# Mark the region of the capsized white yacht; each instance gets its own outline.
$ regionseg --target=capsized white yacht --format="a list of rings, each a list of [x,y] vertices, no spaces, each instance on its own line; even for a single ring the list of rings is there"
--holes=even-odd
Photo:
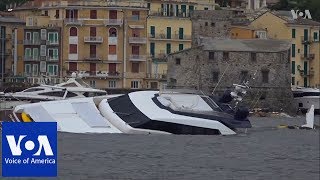
[[[238,108],[232,111],[220,105],[223,100],[216,103],[211,97],[201,94],[173,90],[169,91],[139,91],[121,95],[110,95],[107,97],[96,97],[64,100],[36,103],[17,106],[13,111],[14,119],[11,121],[24,122],[57,122],[58,130],[63,132],[78,133],[117,133],[140,134],[181,134],[204,135],[212,135],[216,134],[227,135],[236,134],[237,128],[250,128],[251,124],[248,119],[249,111],[245,108]]]
[[[43,84],[39,86],[28,88],[20,92],[10,93],[0,93],[0,110],[12,109],[16,106],[21,104],[25,104],[43,101],[47,101],[60,100],[72,98],[82,98],[87,97],[102,96],[107,95],[106,91],[98,89],[94,89],[87,84],[80,78],[71,78],[67,81],[53,86]]]
[[[306,111],[311,108],[312,105],[314,105],[314,109],[317,113],[318,112],[320,111],[320,89],[314,88],[297,87],[293,87],[292,90],[293,93],[295,106],[297,107],[304,112],[308,112]]]

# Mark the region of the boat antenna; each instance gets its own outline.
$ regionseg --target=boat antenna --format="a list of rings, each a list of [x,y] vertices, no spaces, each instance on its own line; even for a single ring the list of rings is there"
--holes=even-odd
[[[217,84],[212,92],[212,96],[213,95],[216,89],[219,85],[226,72],[229,67],[229,65],[231,64],[227,63],[227,66],[219,80]]]

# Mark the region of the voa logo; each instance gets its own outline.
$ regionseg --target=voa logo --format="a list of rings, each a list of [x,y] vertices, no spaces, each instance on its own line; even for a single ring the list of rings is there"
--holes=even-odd
[[[43,149],[46,156],[52,156],[54,155],[47,136],[45,135],[39,135],[37,139],[38,140],[34,142],[34,141],[29,139],[26,141],[22,141],[28,138],[25,138],[28,136],[24,135],[20,135],[18,139],[18,141],[16,141],[14,136],[12,135],[6,135],[7,141],[11,150],[12,155],[15,156],[19,156],[22,154],[21,145],[22,144],[23,144],[23,146],[27,151],[34,152],[33,155],[34,156],[40,156],[40,155]],[[36,149],[36,145],[38,145],[38,149]],[[24,142],[26,143],[22,143],[23,142]]]
[[[43,122],[39,123],[35,122],[26,123],[22,123],[4,122],[2,125],[2,176],[7,177],[57,177],[57,124],[54,122]]]
[[[302,11],[298,10],[291,10],[291,12],[293,19],[298,19],[298,16],[305,19],[312,19],[311,14],[309,10]]]

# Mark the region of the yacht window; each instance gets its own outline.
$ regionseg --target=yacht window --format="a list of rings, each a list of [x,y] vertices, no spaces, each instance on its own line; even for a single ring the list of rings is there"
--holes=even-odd
[[[100,96],[106,95],[106,92],[86,92],[83,94],[85,97],[89,97]]]
[[[55,92],[50,92],[40,93],[39,95],[49,96],[62,97],[64,96],[65,92],[63,91],[53,91]]]
[[[318,92],[303,92],[303,96],[320,96],[320,93]]]
[[[29,88],[31,89],[27,89],[22,92],[32,92],[45,90],[42,88]]]
[[[68,97],[74,97],[78,96],[78,95],[72,92],[68,92],[66,96],[66,97],[70,98]]]

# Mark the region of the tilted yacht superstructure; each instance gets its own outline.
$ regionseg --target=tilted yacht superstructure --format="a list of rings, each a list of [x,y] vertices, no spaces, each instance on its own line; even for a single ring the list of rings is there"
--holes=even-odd
[[[60,100],[72,98],[80,98],[98,96],[102,96],[107,94],[107,92],[103,90],[97,89],[92,88],[87,84],[80,78],[71,78],[67,81],[53,86],[43,84],[39,86],[28,88],[20,92],[10,93],[1,93],[0,96],[1,101],[0,104],[0,108],[3,110],[7,109],[11,109],[18,105],[22,104],[26,104],[35,102],[46,101]]]

